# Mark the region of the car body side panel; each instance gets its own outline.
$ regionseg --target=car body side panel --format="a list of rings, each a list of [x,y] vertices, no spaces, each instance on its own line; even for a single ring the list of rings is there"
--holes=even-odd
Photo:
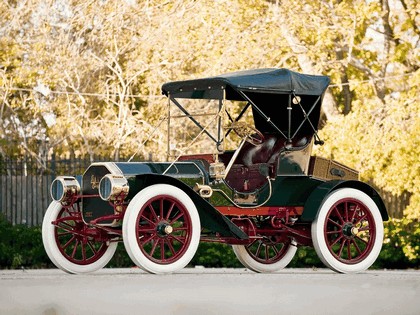
[[[257,207],[262,204],[265,206],[277,207],[292,206],[304,206],[306,200],[313,190],[323,182],[306,176],[277,176],[275,180],[271,180],[271,191],[268,183],[259,189],[247,193],[243,191],[243,193],[230,189],[226,184],[222,183],[212,186],[214,190],[213,194],[210,199],[210,203],[214,206],[236,206],[230,201],[232,200],[241,206],[248,207]]]
[[[278,176],[275,181],[272,182],[272,195],[266,205],[271,206],[303,206],[305,202],[308,197],[316,187],[320,185],[320,181],[304,176]],[[269,192],[265,190],[265,193],[262,197],[260,201],[262,201],[267,197]]]

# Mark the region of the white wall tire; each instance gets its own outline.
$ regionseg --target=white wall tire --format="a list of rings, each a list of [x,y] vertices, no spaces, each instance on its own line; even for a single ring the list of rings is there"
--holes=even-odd
[[[201,227],[199,215],[195,205],[187,194],[182,190],[174,186],[166,184],[155,184],[140,191],[131,201],[127,207],[123,222],[123,235],[124,245],[129,256],[134,263],[145,271],[157,274],[172,273],[182,269],[189,263],[195,254],[199,244],[200,239]]]
[[[97,242],[87,238],[83,241],[77,232],[83,230],[84,224],[79,213],[74,209],[70,208],[74,213],[78,213],[80,219],[70,220],[66,221],[66,225],[62,225],[66,230],[66,232],[71,232],[65,234],[63,228],[55,226],[51,222],[68,215],[68,212],[64,209],[60,202],[53,201],[49,206],[44,216],[42,227],[42,237],[44,248],[48,256],[55,266],[66,272],[76,274],[93,272],[102,268],[112,259],[117,247],[117,243],[113,242],[106,244],[106,242]]]
[[[269,273],[278,271],[286,267],[292,260],[297,250],[296,241],[293,240],[289,243],[264,244],[258,240],[249,245],[232,245],[233,251],[240,262],[247,268],[256,272],[263,273]]]
[[[332,192],[325,198],[316,218],[312,223],[311,232],[314,247],[320,259],[326,266],[335,271],[341,273],[358,273],[368,269],[376,260],[382,248],[384,232],[382,216],[375,202],[366,194],[359,190],[351,188],[342,188]]]

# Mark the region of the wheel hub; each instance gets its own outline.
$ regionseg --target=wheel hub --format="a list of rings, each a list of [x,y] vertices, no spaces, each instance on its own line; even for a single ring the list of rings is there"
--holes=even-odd
[[[166,236],[172,233],[173,231],[173,227],[167,222],[160,222],[157,227],[157,231],[160,237],[161,236]]]
[[[352,235],[356,236],[359,232],[359,229],[357,227],[353,226],[351,230]]]
[[[345,223],[343,227],[343,234],[348,237],[352,237],[357,235],[359,231],[359,229],[351,223]]]
[[[345,224],[344,223],[343,230],[343,234],[348,237],[352,237],[357,235],[359,233],[359,229],[351,223],[350,222]]]
[[[173,230],[173,227],[169,225],[167,225],[166,227],[165,225],[164,232],[167,234],[171,234]]]

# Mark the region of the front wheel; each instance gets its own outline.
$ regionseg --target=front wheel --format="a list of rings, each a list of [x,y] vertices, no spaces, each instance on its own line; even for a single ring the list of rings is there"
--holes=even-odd
[[[44,217],[42,227],[42,238],[44,247],[47,254],[51,261],[59,268],[68,273],[89,273],[103,268],[112,258],[116,250],[117,246],[116,242],[110,242],[104,238],[99,237],[95,237],[97,231],[93,228],[89,228],[83,221],[79,210],[76,203],[71,206],[62,206],[60,202],[54,201],[49,206]]]
[[[286,267],[292,260],[297,250],[296,241],[292,240],[285,243],[276,242],[267,238],[267,239],[256,240],[248,245],[233,245],[232,247],[235,254],[239,261],[246,267],[256,272],[265,273],[278,271]]]
[[[166,184],[156,184],[145,188],[138,193],[128,205],[123,222],[123,235],[124,245],[128,254],[134,263],[145,271],[158,274],[175,272],[185,267],[191,260],[195,254],[199,243],[201,230],[198,212],[190,197],[183,191],[177,187]]]
[[[316,219],[312,222],[311,231],[314,248],[322,262],[328,267],[336,272],[345,273],[356,273],[361,272],[367,269],[374,263],[378,256],[382,247],[384,232],[382,216],[375,202],[366,194],[359,190],[351,188],[343,188],[332,192],[327,196],[320,209]]]

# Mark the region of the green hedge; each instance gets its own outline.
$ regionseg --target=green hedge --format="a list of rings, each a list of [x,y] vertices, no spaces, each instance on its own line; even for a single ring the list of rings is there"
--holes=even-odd
[[[8,222],[0,215],[0,268],[5,269],[28,268],[48,268],[53,266],[44,250],[41,235],[41,227],[35,227],[29,228],[23,225],[18,225],[14,226]]]
[[[41,227],[29,227],[18,225],[14,226],[0,216],[0,269],[13,269],[24,268],[28,269],[39,268],[55,268],[45,252],[42,241]],[[385,223],[385,237],[382,250],[372,269],[397,269],[418,268],[420,264],[420,228],[417,221],[399,220],[394,219]],[[242,268],[233,251],[229,245],[216,243],[200,243],[196,254],[189,265],[194,266],[198,265],[211,268],[211,267]],[[300,247],[296,255],[288,267],[295,268],[306,267],[324,267],[316,254],[314,249],[310,247]],[[133,267],[134,265],[126,253],[123,245],[119,244],[117,251],[107,267],[115,268],[124,267]]]

